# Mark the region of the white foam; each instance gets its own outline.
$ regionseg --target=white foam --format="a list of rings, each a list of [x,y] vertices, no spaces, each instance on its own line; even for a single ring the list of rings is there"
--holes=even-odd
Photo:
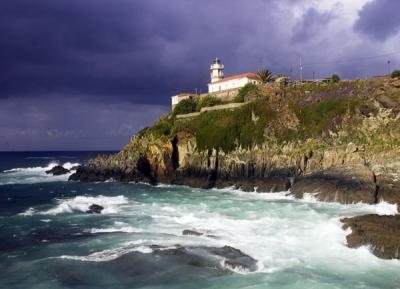
[[[350,204],[343,204],[336,202],[326,202],[320,201],[316,199],[315,194],[307,193],[303,193],[303,198],[299,200],[306,203],[315,204],[321,207],[326,207],[326,208],[330,207],[339,210],[337,211],[350,210],[355,210],[364,211],[368,213],[382,215],[396,215],[398,212],[397,208],[397,204],[392,204],[382,201],[377,204],[367,204],[362,202]]]
[[[305,203],[310,204],[318,204],[319,206],[332,207],[336,208],[340,210],[347,210],[352,209],[363,210],[372,213],[380,215],[396,215],[398,212],[397,208],[397,204],[392,204],[382,201],[380,203],[376,204],[357,203],[351,204],[343,204],[336,202],[327,202],[319,201],[316,197],[316,193],[304,193],[302,199],[297,199],[288,191],[269,193],[248,192],[244,192],[240,190],[236,189],[232,187],[220,189],[212,189],[213,191],[226,192],[239,197],[247,199],[268,200],[272,201],[283,200],[294,200]]]
[[[387,272],[398,271],[400,267],[400,262],[396,260],[381,260],[374,256],[367,247],[352,250],[346,246],[346,237],[350,230],[343,230],[340,220],[343,216],[352,216],[370,213],[393,214],[397,211],[395,206],[384,202],[375,205],[327,203],[318,201],[312,194],[306,194],[302,200],[295,199],[286,192],[276,193],[246,193],[230,189],[205,191],[184,187],[178,189],[178,194],[173,195],[174,190],[168,193],[168,198],[161,193],[158,200],[152,195],[151,200],[139,197],[143,202],[122,199],[120,204],[116,204],[115,208],[124,218],[124,222],[117,221],[108,228],[93,228],[89,232],[123,232],[132,233],[141,232],[140,236],[134,234],[129,236],[130,243],[118,244],[119,248],[106,250],[85,256],[60,256],[66,259],[95,262],[102,262],[115,259],[124,254],[135,251],[145,253],[152,253],[150,244],[156,244],[167,248],[176,244],[184,246],[198,246],[221,247],[227,245],[238,249],[257,260],[258,272],[271,273],[280,272],[288,269],[299,270],[323,270],[344,278],[350,272],[360,275],[384,268]],[[87,205],[94,203],[107,207],[101,200],[102,196],[98,200],[90,199],[80,200],[76,198],[61,200],[53,210],[66,211],[62,204],[87,210]],[[181,231],[190,229],[206,233],[202,236],[184,236]],[[228,268],[242,274],[248,274],[247,270]],[[145,222],[136,221],[145,217]],[[120,242],[126,242],[125,235]],[[118,200],[108,199],[110,203]],[[80,207],[81,202],[86,206]],[[229,194],[220,194],[225,191]]]
[[[114,260],[123,255],[133,252],[139,252],[143,254],[149,254],[153,252],[153,250],[148,246],[136,246],[132,247],[125,247],[105,250],[93,253],[87,256],[75,256],[63,255],[58,258],[81,261],[86,262],[105,262],[109,261]]]
[[[23,212],[18,214],[18,215],[23,216],[31,216],[35,214],[36,212],[36,210],[32,207],[29,208]]]
[[[295,199],[293,195],[290,195],[290,191],[274,192],[257,192],[256,187],[253,192],[245,192],[239,189],[236,189],[232,187],[226,187],[228,188],[216,189],[217,188],[212,189],[212,191],[229,193],[236,196],[241,197],[248,199],[252,199],[269,200],[273,201],[278,200],[291,200]]]
[[[397,204],[391,204],[384,201],[381,201],[381,202],[376,205],[375,204],[376,213],[379,215],[395,215],[398,213]]]
[[[52,221],[49,219],[42,219],[39,221],[46,223],[48,223]]]
[[[322,267],[345,272],[354,267],[359,267],[365,270],[387,264],[388,261],[378,259],[367,248],[351,249],[346,246],[346,237],[349,232],[342,229],[341,217],[359,215],[368,213],[387,214],[393,215],[397,212],[397,206],[383,202],[375,205],[363,204],[350,204],[328,203],[318,201],[313,194],[305,194],[304,199],[295,199],[289,192],[271,193],[243,192],[229,188],[205,192],[187,188],[187,195],[179,194],[183,202],[173,203],[166,201],[138,204],[130,210],[136,213],[145,214],[152,217],[151,231],[160,234],[168,234],[161,238],[149,235],[145,242],[165,246],[171,244],[210,246],[221,246],[228,245],[239,249],[243,252],[258,260],[258,271],[262,272],[271,273],[299,266]],[[193,229],[207,234],[198,237],[181,235],[184,229]],[[202,203],[196,202],[198,194],[202,194]],[[191,194],[195,194],[194,203],[190,204]],[[400,267],[400,262],[393,262],[394,266]],[[231,195],[221,195],[220,192],[226,192]],[[239,273],[246,273],[246,270],[239,270]],[[144,228],[143,233],[149,232]],[[339,265],[340,269],[334,268]],[[206,237],[211,235],[216,237]]]
[[[123,227],[119,227],[101,228],[94,228],[90,229],[90,233],[114,233],[118,232],[129,233],[140,233],[144,231],[141,229],[130,226],[121,226]]]
[[[127,204],[128,200],[126,197],[122,196],[108,197],[100,195],[95,197],[91,196],[78,196],[73,198],[65,199],[61,199],[57,200],[58,205],[51,209],[44,212],[40,212],[40,214],[47,215],[54,215],[66,213],[81,212],[86,212],[91,204],[97,204],[103,207],[102,214],[111,214],[119,212],[120,205]]]
[[[35,167],[17,168],[10,169],[8,170],[4,170],[3,173],[24,172],[41,172],[45,170],[49,170],[58,165],[60,164],[57,162],[51,162],[45,167]]]
[[[67,181],[69,177],[74,171],[72,171],[66,174],[58,176],[54,176],[50,174],[46,174],[46,171],[50,170],[56,166],[60,164],[54,161],[49,163],[46,167],[36,167],[16,168],[5,170],[0,174],[0,185],[21,184],[29,184],[46,182]],[[74,167],[79,165],[79,163],[74,163],[68,162],[61,165],[66,169],[70,170]]]
[[[67,162],[62,165],[65,169],[71,170],[71,169],[80,165],[79,163],[75,163]]]

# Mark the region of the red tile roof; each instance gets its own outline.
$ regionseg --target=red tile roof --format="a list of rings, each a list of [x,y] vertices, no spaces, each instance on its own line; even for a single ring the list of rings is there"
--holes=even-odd
[[[214,83],[219,83],[232,80],[241,78],[245,78],[245,77],[257,80],[261,80],[259,76],[257,74],[253,73],[244,73],[242,74],[234,75],[223,79],[219,81],[213,82]]]

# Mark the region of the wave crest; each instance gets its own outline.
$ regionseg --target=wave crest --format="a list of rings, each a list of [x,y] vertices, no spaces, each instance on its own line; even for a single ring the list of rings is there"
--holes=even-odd
[[[64,175],[54,176],[50,174],[46,174],[46,171],[50,170],[56,166],[61,164],[52,160],[47,166],[43,167],[35,167],[15,168],[3,171],[0,175],[0,185],[21,184],[30,184],[37,183],[46,182],[67,181],[69,176],[75,171],[71,170],[75,167],[80,165],[79,163],[75,163],[67,162],[61,165],[65,168],[72,171]]]
[[[100,195],[95,197],[89,196],[78,196],[73,198],[65,199],[61,199],[57,200],[58,205],[52,209],[39,213],[45,215],[54,215],[66,213],[81,212],[86,212],[89,206],[93,204],[97,204],[103,207],[102,214],[111,214],[119,212],[119,206],[128,203],[128,199],[123,196],[108,197]]]

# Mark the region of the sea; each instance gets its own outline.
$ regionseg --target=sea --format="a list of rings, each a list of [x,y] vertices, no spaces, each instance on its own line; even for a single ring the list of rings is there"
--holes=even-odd
[[[400,288],[400,260],[382,260],[371,254],[367,246],[356,249],[346,247],[346,236],[351,231],[342,229],[340,221],[342,217],[370,214],[392,215],[396,213],[396,206],[383,202],[378,205],[325,203],[317,201],[312,194],[305,194],[304,199],[295,199],[286,192],[273,193],[243,192],[231,188],[206,190],[182,186],[158,185],[110,182],[100,183],[68,182],[69,175],[51,176],[44,172],[58,164],[70,169],[97,155],[110,152],[16,152],[12,153],[0,153],[0,288],[8,289],[21,288],[86,288],[169,288],[173,289],[208,288],[334,289],[379,289]],[[93,203],[104,207],[102,214],[90,214],[86,211]],[[244,260],[254,260],[252,268],[240,263]],[[184,229],[197,232],[190,235],[183,234]],[[232,257],[238,266],[227,262]]]

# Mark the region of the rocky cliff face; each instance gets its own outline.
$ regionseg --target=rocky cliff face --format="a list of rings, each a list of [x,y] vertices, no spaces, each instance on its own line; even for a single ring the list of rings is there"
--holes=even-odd
[[[101,156],[80,167],[70,180],[93,181],[103,181],[110,179],[127,182],[167,183],[207,188],[232,186],[247,191],[273,192],[290,190],[291,194],[299,198],[305,193],[313,193],[320,201],[347,203],[363,202],[371,204],[383,201],[400,204],[400,81],[393,80],[377,81],[351,82],[331,86],[311,85],[287,88],[271,95],[264,95],[262,86],[250,96],[252,101],[238,110],[221,112],[207,112],[191,120],[175,121],[173,116],[164,117],[151,127],[138,134],[117,155]]]
[[[253,103],[258,100],[257,106],[242,109],[240,117],[246,118],[243,127],[237,127],[237,135],[233,137],[234,145],[228,152],[224,147],[228,134],[219,143],[212,140],[225,132],[224,126],[213,135],[212,130],[219,120],[226,124],[230,111],[221,116],[214,112],[205,113],[200,117],[213,119],[210,123],[196,127],[196,120],[175,122],[175,130],[166,135],[157,136],[151,128],[133,138],[118,154],[110,156],[102,156],[90,161],[72,176],[71,180],[94,181],[103,181],[111,178],[120,181],[180,184],[207,188],[233,186],[246,191],[285,191],[290,189],[295,196],[301,198],[305,192],[314,194],[319,200],[345,203],[364,202],[373,204],[383,200],[393,203],[400,203],[400,81],[388,80],[387,81],[353,82],[331,87],[305,87],[291,88],[269,96],[263,96],[263,87],[253,93]],[[249,124],[253,125],[250,136],[256,135],[263,117],[262,140],[245,147],[237,141],[247,132],[244,128]],[[199,141],[201,130],[205,127],[210,130],[210,135]],[[203,147],[206,142],[213,144],[208,147]],[[234,123],[244,120],[233,119]],[[260,110],[260,105],[266,108]]]

